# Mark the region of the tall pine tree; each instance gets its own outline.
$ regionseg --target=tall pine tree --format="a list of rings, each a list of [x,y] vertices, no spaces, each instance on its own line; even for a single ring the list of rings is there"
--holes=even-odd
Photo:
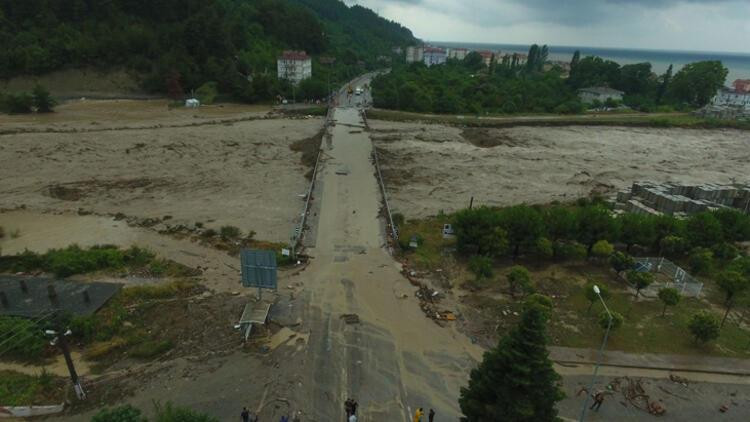
[[[521,422],[551,422],[557,420],[556,402],[565,397],[559,386],[560,377],[554,370],[548,356],[545,329],[549,311],[550,302],[533,297],[526,304],[518,326],[500,340],[497,347],[485,353],[483,361],[478,367],[472,370],[468,387],[462,388],[459,403],[466,422],[491,422],[498,421]]]
[[[673,69],[673,65],[670,64],[665,74],[663,75],[661,83],[658,88],[656,100],[656,105],[661,104],[663,98],[668,88],[671,81]]]

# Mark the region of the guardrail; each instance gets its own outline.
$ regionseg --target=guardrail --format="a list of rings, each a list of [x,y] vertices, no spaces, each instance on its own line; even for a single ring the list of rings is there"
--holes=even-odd
[[[322,149],[322,138],[321,141],[321,145],[318,151],[313,172],[305,201],[305,204],[299,225],[295,229],[295,235],[292,244],[292,255],[295,256],[295,252],[300,244],[305,228],[306,219],[310,208],[310,204],[316,181]],[[332,136],[329,132],[333,118],[333,112],[334,108],[332,102],[330,102],[324,123],[324,132],[323,137]]]
[[[398,241],[399,236],[398,232],[398,228],[393,221],[392,213],[389,204],[385,185],[382,176],[379,163],[377,151],[373,144],[373,153],[374,162],[378,178],[379,183],[383,197],[384,205],[387,213],[388,221],[390,225],[391,231],[391,235],[394,241]]]

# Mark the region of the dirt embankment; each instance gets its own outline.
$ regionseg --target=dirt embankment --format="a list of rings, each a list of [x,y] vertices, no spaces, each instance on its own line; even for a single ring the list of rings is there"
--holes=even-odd
[[[505,129],[483,128],[461,128],[452,126],[370,120],[373,140],[381,156],[381,164],[395,211],[410,217],[436,215],[440,210],[451,211],[466,207],[473,196],[476,204],[504,205],[570,200],[593,193],[606,194],[628,186],[639,179],[659,182],[714,183],[747,182],[750,169],[750,142],[746,132],[734,130],[663,129],[615,127],[518,127]]]

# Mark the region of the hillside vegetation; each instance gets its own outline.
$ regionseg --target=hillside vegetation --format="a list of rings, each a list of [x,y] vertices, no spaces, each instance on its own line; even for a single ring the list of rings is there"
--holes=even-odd
[[[184,91],[195,89],[208,82],[217,82],[219,91],[244,101],[263,101],[285,93],[290,88],[276,78],[276,57],[284,49],[303,49],[315,57],[313,68],[315,83],[306,85],[311,97],[323,94],[330,68],[333,80],[343,80],[362,71],[361,67],[375,68],[378,56],[390,54],[391,47],[414,43],[411,31],[360,6],[349,7],[337,0],[127,0],[98,1],[94,0],[0,0],[0,39],[4,48],[0,50],[0,79],[29,75],[41,75],[60,69],[92,66],[102,69],[124,67],[139,75],[143,88],[151,92],[165,92],[177,86]],[[320,66],[318,59],[321,55],[337,58],[333,66]]]

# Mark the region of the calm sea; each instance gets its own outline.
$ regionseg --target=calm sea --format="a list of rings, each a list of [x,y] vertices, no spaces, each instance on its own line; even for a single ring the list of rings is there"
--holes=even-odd
[[[726,84],[730,85],[735,79],[750,79],[750,54],[713,52],[634,49],[558,46],[549,46],[550,53],[548,57],[552,60],[570,61],[574,52],[580,50],[581,56],[594,55],[617,62],[622,65],[643,62],[651,62],[654,72],[659,74],[664,73],[670,64],[674,64],[674,73],[686,64],[704,60],[720,60],[729,71]],[[529,45],[503,44],[492,44],[430,41],[431,45],[446,47],[480,49],[513,53],[528,53]]]

